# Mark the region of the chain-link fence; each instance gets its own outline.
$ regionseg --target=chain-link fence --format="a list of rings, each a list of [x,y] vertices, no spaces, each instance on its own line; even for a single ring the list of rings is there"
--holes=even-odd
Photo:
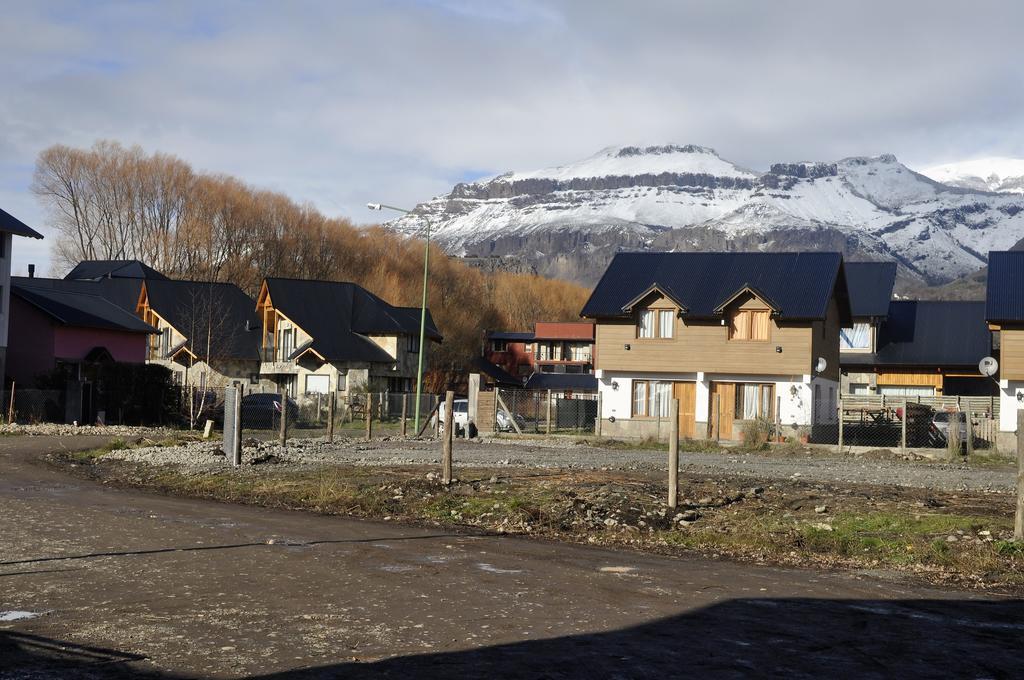
[[[431,394],[421,394],[419,410],[420,431],[416,432],[416,394],[391,392],[336,395],[328,393],[309,394],[298,397],[285,397],[282,407],[282,394],[275,392],[250,392],[242,394],[241,403],[241,425],[243,433],[253,436],[267,438],[280,436],[282,415],[286,421],[287,437],[292,438],[312,438],[325,436],[329,431],[333,413],[333,433],[339,437],[390,436],[431,436],[436,430],[436,413],[439,396]],[[219,401],[215,398],[209,399],[213,406],[209,417],[219,429],[224,421],[222,396]],[[223,392],[214,391],[212,398]]]
[[[571,394],[529,390],[501,389],[497,391],[497,401],[495,430],[502,432],[533,434],[555,434],[562,433],[585,434],[594,432],[597,415],[597,394],[577,393]]]
[[[999,426],[999,400],[994,397],[903,397],[847,395],[840,400],[836,422],[817,425],[812,428],[812,441],[824,444],[834,444],[843,448],[856,447],[899,449],[945,449],[952,455],[966,455],[973,451],[994,448]]]

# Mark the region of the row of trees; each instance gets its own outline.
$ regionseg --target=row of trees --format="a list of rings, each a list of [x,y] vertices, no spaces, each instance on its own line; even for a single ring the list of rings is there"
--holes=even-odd
[[[44,150],[37,160],[33,190],[49,211],[50,225],[59,232],[53,251],[56,268],[65,271],[82,259],[138,259],[173,277],[234,283],[253,296],[264,276],[354,281],[395,305],[420,305],[423,241],[401,237],[380,227],[359,228],[346,219],[326,217],[310,205],[300,205],[283,194],[253,188],[233,177],[196,172],[184,160],[163,153],[146,154],[140,147],[127,148],[115,142],[101,141],[88,150],[57,145]],[[578,285],[525,274],[483,273],[431,247],[430,309],[446,341],[434,355],[434,368],[459,369],[478,352],[484,328],[527,330],[535,319],[564,320],[576,318],[588,292]]]

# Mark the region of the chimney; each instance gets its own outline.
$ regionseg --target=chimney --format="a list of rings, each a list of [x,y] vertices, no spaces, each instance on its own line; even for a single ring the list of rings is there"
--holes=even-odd
[[[34,278],[35,269],[35,265],[33,264],[28,264],[28,278]]]

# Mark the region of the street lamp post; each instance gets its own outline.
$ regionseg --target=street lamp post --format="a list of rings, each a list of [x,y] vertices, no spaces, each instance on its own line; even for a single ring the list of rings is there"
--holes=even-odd
[[[414,432],[419,435],[423,374],[423,359],[425,351],[425,329],[428,295],[429,250],[430,238],[430,222],[427,218],[426,225],[424,259],[422,293],[417,376],[416,385],[416,397],[414,415]],[[380,203],[367,203],[367,209],[380,211],[384,209],[388,209],[410,215],[412,211]]]

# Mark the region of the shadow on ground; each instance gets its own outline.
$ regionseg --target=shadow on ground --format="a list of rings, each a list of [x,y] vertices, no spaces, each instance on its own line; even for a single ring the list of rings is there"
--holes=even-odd
[[[395,657],[377,661],[345,662],[289,671],[254,674],[263,679],[374,678],[662,678],[694,674],[700,677],[968,677],[1003,678],[1020,677],[1019,647],[1024,637],[1024,601],[919,600],[738,599],[625,629],[504,644],[470,650]],[[8,631],[0,633],[0,668],[34,677],[125,677],[145,674],[142,658],[108,650],[75,646]],[[174,677],[203,677],[185,672]],[[225,658],[225,669],[234,661],[246,661]]]

